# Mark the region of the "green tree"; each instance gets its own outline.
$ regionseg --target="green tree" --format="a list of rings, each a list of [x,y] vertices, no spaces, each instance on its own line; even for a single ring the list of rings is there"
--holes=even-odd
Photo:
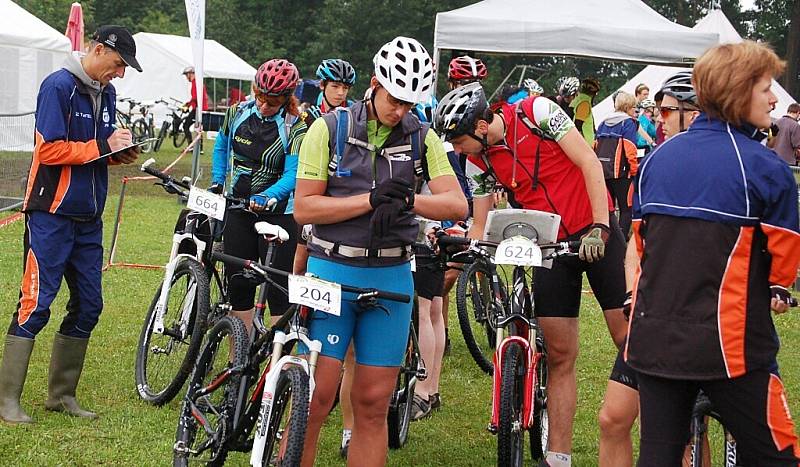
[[[800,3],[796,0],[756,0],[755,4],[757,11],[752,11],[751,15],[754,31],[753,38],[769,43],[775,50],[777,54],[787,61],[787,69],[780,81],[788,93],[796,98],[800,93],[800,85],[798,85],[798,60],[800,60]]]

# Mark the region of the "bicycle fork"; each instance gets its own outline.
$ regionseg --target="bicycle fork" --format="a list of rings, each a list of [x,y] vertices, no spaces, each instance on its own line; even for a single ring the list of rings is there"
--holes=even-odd
[[[534,420],[534,397],[538,384],[536,369],[541,358],[541,354],[534,351],[528,340],[519,336],[507,336],[498,346],[493,359],[494,364],[491,419],[488,429],[492,434],[496,434],[499,426],[499,420],[501,388],[503,363],[502,356],[511,343],[516,343],[523,349],[522,354],[525,364],[526,371],[524,378],[523,406],[521,412],[522,430],[526,430],[533,426]]]
[[[164,316],[167,310],[167,305],[170,287],[178,264],[183,257],[187,257],[198,260],[200,263],[199,252],[197,257],[186,254],[178,254],[178,250],[181,244],[184,239],[191,239],[196,245],[197,251],[202,252],[205,248],[205,242],[199,240],[191,234],[174,234],[170,258],[165,267],[165,273],[159,297],[155,307],[153,321],[153,332],[159,334],[165,334],[177,339],[181,339],[187,334],[189,318],[194,307],[195,297],[195,293],[197,284],[191,281],[187,293],[188,300],[184,303],[180,319],[180,328],[177,332],[173,329],[167,330],[164,329]]]
[[[313,397],[315,386],[314,374],[318,357],[323,344],[317,340],[310,340],[305,331],[296,326],[292,326],[288,335],[282,331],[276,331],[273,340],[273,347],[271,355],[276,356],[281,355],[285,344],[294,340],[299,340],[309,349],[308,360],[290,355],[283,355],[278,360],[272,358],[264,382],[260,413],[250,458],[250,464],[255,467],[262,466],[262,459],[267,440],[267,433],[270,423],[274,406],[275,392],[280,374],[285,366],[294,365],[301,367],[309,376],[309,400]]]

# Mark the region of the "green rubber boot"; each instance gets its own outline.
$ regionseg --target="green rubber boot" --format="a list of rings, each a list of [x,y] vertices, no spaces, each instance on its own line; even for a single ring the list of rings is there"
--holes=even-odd
[[[97,414],[81,408],[76,399],[76,391],[84,363],[89,338],[81,338],[71,337],[56,333],[54,339],[48,377],[48,400],[44,403],[47,410],[63,412],[76,417],[97,418]]]
[[[6,335],[2,366],[0,366],[0,419],[11,424],[32,423],[33,419],[20,407],[20,398],[25,382],[30,358],[35,340],[11,335]]]

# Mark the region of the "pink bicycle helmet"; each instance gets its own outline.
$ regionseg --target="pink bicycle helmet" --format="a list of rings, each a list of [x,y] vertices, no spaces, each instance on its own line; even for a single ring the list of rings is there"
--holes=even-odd
[[[260,66],[255,76],[255,83],[258,90],[264,94],[274,96],[287,95],[293,92],[297,85],[299,78],[299,73],[295,65],[284,59],[271,59]]]

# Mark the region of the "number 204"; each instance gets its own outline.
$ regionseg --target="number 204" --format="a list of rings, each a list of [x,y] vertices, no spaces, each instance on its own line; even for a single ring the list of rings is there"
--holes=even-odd
[[[310,288],[302,285],[301,290],[301,297],[306,299],[310,299],[317,302],[322,301],[328,304],[332,303],[331,302],[331,295],[329,291],[323,292],[321,290],[314,288]]]

